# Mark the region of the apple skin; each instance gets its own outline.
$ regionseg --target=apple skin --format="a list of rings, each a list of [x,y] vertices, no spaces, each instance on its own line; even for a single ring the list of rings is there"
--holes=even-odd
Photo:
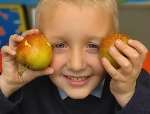
[[[123,42],[127,44],[129,39],[129,36],[124,34],[116,33],[114,33],[102,39],[100,43],[100,47],[99,51],[100,59],[102,57],[106,57],[115,68],[119,68],[120,66],[118,64],[112,57],[109,53],[109,51],[108,51],[111,46],[114,45],[115,41],[118,39],[122,40]]]
[[[45,36],[41,33],[33,33],[35,34],[28,35],[17,45],[16,52],[16,60],[17,62],[22,64],[28,68],[34,70],[40,70],[44,69],[50,65],[52,58],[52,48],[51,44],[50,44]]]

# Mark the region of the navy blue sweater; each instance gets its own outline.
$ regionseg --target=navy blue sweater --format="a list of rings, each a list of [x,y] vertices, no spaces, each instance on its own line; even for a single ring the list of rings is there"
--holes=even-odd
[[[103,98],[94,100],[89,96],[87,98],[80,100],[74,100],[72,99],[67,102],[62,100],[56,87],[49,79],[48,77],[42,77],[35,80],[25,86],[16,92],[8,98],[5,98],[3,94],[1,92],[0,95],[0,114],[150,114],[150,76],[144,71],[142,71],[137,81],[136,91],[134,95],[129,102],[126,107],[122,108],[120,107],[111,93],[109,89],[109,87],[110,79],[107,77],[105,82],[102,97]]]

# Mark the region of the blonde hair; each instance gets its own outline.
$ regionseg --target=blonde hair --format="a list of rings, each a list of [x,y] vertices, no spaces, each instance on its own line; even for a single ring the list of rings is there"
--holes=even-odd
[[[94,5],[98,6],[103,7],[108,10],[111,14],[113,18],[113,22],[115,30],[116,31],[118,31],[119,27],[118,13],[117,0],[40,0],[39,4],[37,5],[35,19],[36,19],[35,22],[37,27],[39,27],[39,19],[41,15],[41,12],[39,12],[43,9],[41,8],[44,7],[45,3],[46,5],[48,1],[49,2],[49,6],[47,7],[51,7],[53,9],[57,7],[59,3],[63,2],[70,3],[74,4],[78,6],[90,5]]]

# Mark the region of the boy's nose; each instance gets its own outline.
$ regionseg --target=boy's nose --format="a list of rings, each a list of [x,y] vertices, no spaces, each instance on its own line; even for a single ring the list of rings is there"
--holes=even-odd
[[[75,49],[70,53],[70,57],[68,63],[69,66],[67,66],[73,70],[77,71],[81,70],[85,68],[85,61],[84,56],[81,50],[82,49],[78,50],[80,49]]]

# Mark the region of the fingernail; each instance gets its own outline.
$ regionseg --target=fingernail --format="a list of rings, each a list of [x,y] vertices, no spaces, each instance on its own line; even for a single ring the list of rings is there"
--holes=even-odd
[[[119,38],[117,41],[116,39],[116,44],[121,44],[122,42]]]
[[[38,31],[40,30],[35,28],[34,31],[36,32],[40,32]]]
[[[16,52],[14,51],[12,51],[12,55],[16,55]]]
[[[54,71],[54,69],[51,69],[52,74]]]
[[[128,43],[132,43],[133,41],[134,40],[130,39],[129,38]]]
[[[106,61],[108,60],[104,57],[102,57],[102,61]]]
[[[14,34],[9,37],[13,39],[15,36],[16,38],[16,34]]]
[[[23,36],[19,36],[18,38],[23,39],[24,37]]]
[[[112,46],[110,48],[111,51],[115,50],[115,48],[116,47]]]
[[[50,73],[53,73],[54,71],[55,70],[51,68],[47,71]]]

